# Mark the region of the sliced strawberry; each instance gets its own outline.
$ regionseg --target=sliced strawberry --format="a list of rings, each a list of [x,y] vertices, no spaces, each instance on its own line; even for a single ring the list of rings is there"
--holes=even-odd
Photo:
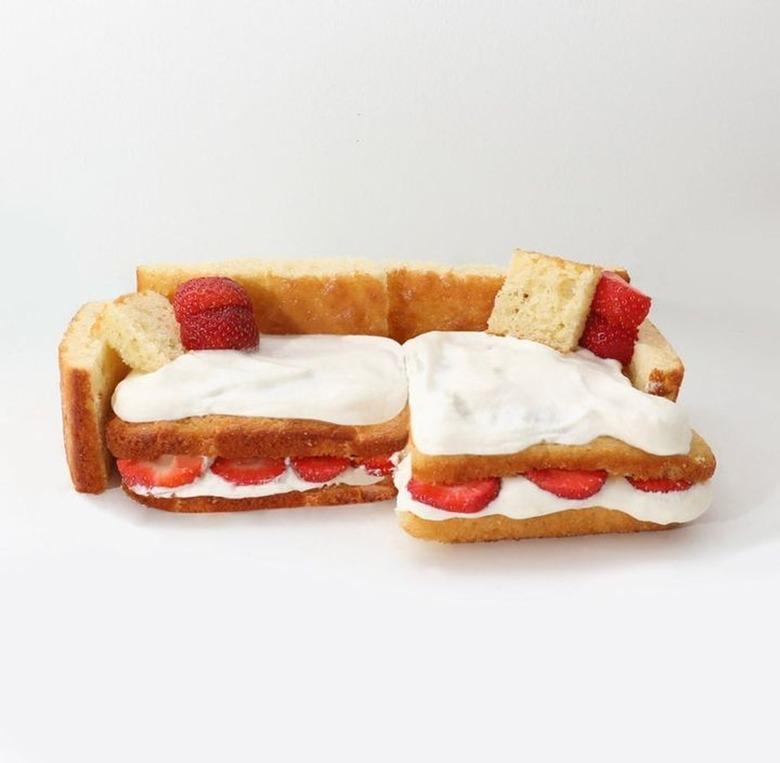
[[[350,461],[348,458],[326,457],[299,457],[291,459],[292,466],[295,472],[304,480],[310,482],[326,482],[332,480],[347,469],[350,465]]]
[[[642,480],[629,477],[625,477],[633,487],[644,492],[658,492],[662,493],[684,491],[689,489],[693,484],[686,480],[675,480],[662,478]]]
[[[252,304],[248,294],[242,285],[231,279],[223,277],[201,277],[189,280],[179,285],[174,294],[172,302],[176,318],[179,322],[198,314],[217,308],[230,306],[251,308]]]
[[[257,348],[259,341],[258,329],[252,310],[242,306],[229,306],[209,310],[186,318],[179,324],[182,343],[187,350],[221,349],[248,349]]]
[[[131,486],[140,485],[147,487],[175,487],[190,483],[200,476],[204,469],[204,459],[199,456],[164,455],[152,461],[137,459],[117,459],[117,467],[126,485]]]
[[[386,476],[393,473],[395,466],[389,456],[372,456],[374,457],[354,458],[352,461],[354,466],[362,467],[370,474],[376,476]]]
[[[588,349],[596,355],[603,358],[613,358],[625,365],[629,363],[632,357],[637,337],[637,330],[621,328],[612,324],[600,315],[591,312],[588,318],[579,344]]]
[[[412,478],[409,482],[407,488],[411,496],[416,500],[443,510],[462,513],[474,513],[479,512],[498,496],[501,486],[501,481],[498,477],[453,484],[445,484],[425,482]]]
[[[285,459],[262,458],[244,459],[227,459],[218,457],[211,466],[211,471],[227,481],[237,485],[254,485],[266,483],[274,479],[286,470]]]
[[[599,492],[607,478],[607,472],[602,470],[595,471],[552,469],[544,470],[531,470],[525,473],[525,477],[544,490],[566,499],[582,499],[590,497]]]
[[[636,329],[648,315],[651,305],[651,298],[629,284],[613,272],[605,271],[600,278],[595,294],[590,307],[591,312],[601,316],[613,325],[623,329]]]

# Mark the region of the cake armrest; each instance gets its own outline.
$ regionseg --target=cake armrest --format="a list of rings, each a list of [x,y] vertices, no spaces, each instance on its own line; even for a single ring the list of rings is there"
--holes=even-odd
[[[92,335],[92,326],[104,306],[104,301],[85,304],[72,319],[59,346],[59,367],[64,441],[67,459],[73,485],[79,492],[98,493],[106,490],[113,467],[113,459],[106,447],[105,438],[105,424],[110,411],[111,399],[115,386],[127,372],[127,368],[116,353],[100,338]]]
[[[628,375],[633,385],[640,390],[675,401],[677,399],[684,375],[684,365],[672,346],[659,330],[650,321],[646,320],[640,325],[638,341],[635,346],[633,357],[628,367]]]

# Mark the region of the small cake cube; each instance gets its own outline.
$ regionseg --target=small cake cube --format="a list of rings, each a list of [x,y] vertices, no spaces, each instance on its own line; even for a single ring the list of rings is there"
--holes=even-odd
[[[601,267],[578,263],[539,253],[516,250],[506,279],[496,298],[488,323],[488,333],[502,335],[509,335],[542,343],[562,352],[572,351],[577,348],[602,271]]]

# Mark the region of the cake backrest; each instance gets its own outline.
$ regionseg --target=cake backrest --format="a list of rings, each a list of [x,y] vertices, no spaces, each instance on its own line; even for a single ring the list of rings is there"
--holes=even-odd
[[[242,284],[251,297],[260,334],[349,334],[388,335],[388,292],[386,271],[381,265],[363,259],[309,259],[290,261],[252,258],[186,265],[169,264],[141,266],[136,269],[138,291],[153,290],[171,299],[178,285],[192,278],[211,275],[228,277]]]

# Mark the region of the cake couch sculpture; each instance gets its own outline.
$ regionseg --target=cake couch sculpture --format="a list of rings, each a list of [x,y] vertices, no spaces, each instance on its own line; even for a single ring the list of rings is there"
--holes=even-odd
[[[59,350],[65,448],[75,489],[95,493],[105,490],[116,466],[126,495],[147,506],[177,512],[211,512],[363,503],[395,499],[400,525],[414,537],[453,542],[665,529],[693,520],[709,506],[715,458],[675,401],[685,372],[681,361],[662,334],[646,319],[652,301],[628,282],[628,273],[517,250],[507,273],[496,267],[448,267],[418,263],[381,265],[361,260],[239,260],[208,264],[141,266],[137,272],[137,291],[114,300],[82,306],[67,329]]]

